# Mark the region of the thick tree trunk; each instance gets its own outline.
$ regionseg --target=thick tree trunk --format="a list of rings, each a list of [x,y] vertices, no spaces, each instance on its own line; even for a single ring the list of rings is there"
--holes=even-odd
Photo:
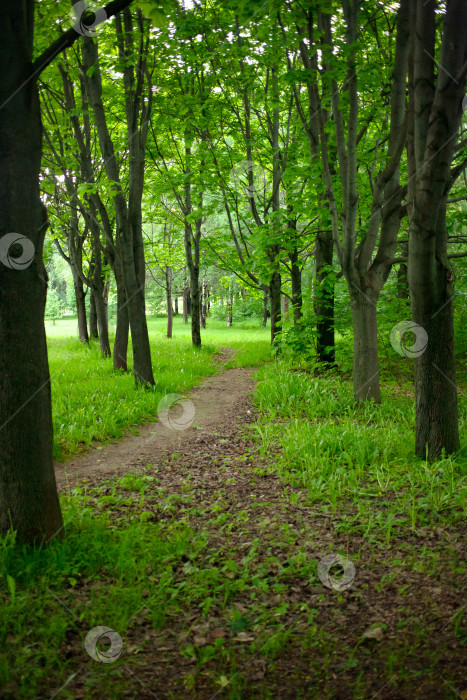
[[[116,277],[117,297],[117,306],[116,329],[113,353],[113,369],[127,371],[127,357],[129,334],[129,320],[126,299],[126,293],[123,281],[120,277]]]
[[[85,300],[86,294],[84,290],[84,286],[82,280],[78,277],[74,281],[74,288],[76,304],[78,324],[78,333],[80,341],[87,343],[89,340],[87,325],[86,307]]]
[[[42,254],[47,218],[39,195],[39,175],[41,163],[41,125],[39,101],[36,84],[31,78],[33,20],[31,3],[16,3],[11,1],[0,4],[0,24],[8,29],[3,37],[0,55],[0,209],[0,444],[0,533],[4,535],[11,527],[17,534],[17,542],[29,544],[43,544],[63,533],[63,523],[56,487],[52,455],[52,423],[50,382],[44,321],[47,280]],[[4,235],[16,233],[26,237],[17,247]]]
[[[430,461],[441,457],[443,449],[448,455],[460,449],[458,425],[458,408],[453,323],[453,299],[454,295],[451,270],[435,256],[435,241],[433,237],[426,237],[421,233],[430,230],[430,220],[423,221],[423,213],[415,211],[418,216],[412,220],[409,254],[409,280],[413,321],[421,327],[413,330],[414,341],[409,344],[414,348],[415,367],[416,421],[416,436],[415,453],[422,458],[428,457]],[[440,216],[445,217],[445,209]]]
[[[314,308],[317,319],[316,323],[317,333],[317,350],[318,360],[328,365],[334,365],[335,361],[334,298],[334,284],[331,269],[333,258],[333,244],[332,233],[325,233],[320,231],[316,237],[315,254],[317,289],[314,302]]]
[[[279,272],[275,271],[272,276],[269,288],[269,293],[271,308],[271,343],[273,343],[278,333],[282,330],[281,319],[281,276]]]
[[[379,366],[377,328],[376,295],[374,301],[370,295],[372,290],[365,289],[365,294],[356,294],[351,296],[352,315],[354,336],[353,347],[353,375],[354,395],[356,402],[374,400],[377,404],[381,403],[379,380]]]
[[[96,339],[99,337],[98,328],[97,312],[96,307],[96,302],[94,290],[91,287],[90,292],[90,297],[89,320],[89,337],[92,339]]]
[[[414,335],[416,422],[415,452],[420,457],[434,460],[459,450],[458,412],[453,323],[453,276],[448,257],[446,221],[446,212],[448,193],[462,169],[452,168],[462,121],[462,102],[465,97],[467,41],[467,5],[465,0],[451,0],[445,6],[441,47],[437,55],[436,25],[438,21],[435,2],[412,2],[411,30],[412,66],[409,88],[408,160],[410,177],[408,182],[409,226],[408,274],[413,322],[422,328],[413,328]]]

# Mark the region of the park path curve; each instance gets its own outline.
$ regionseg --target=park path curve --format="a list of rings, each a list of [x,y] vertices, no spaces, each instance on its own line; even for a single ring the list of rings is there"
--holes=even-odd
[[[133,427],[138,429],[139,434],[133,434],[108,444],[92,446],[83,454],[64,462],[55,462],[55,472],[58,489],[73,488],[84,480],[88,481],[120,475],[145,466],[146,462],[159,463],[169,455],[182,448],[187,449],[193,442],[208,441],[229,427],[247,412],[248,398],[254,387],[252,375],[255,370],[251,368],[235,368],[231,369],[221,369],[219,373],[210,377],[185,395],[194,403],[195,415],[191,426],[183,430],[175,430],[165,426],[160,420]],[[224,348],[223,359],[228,360],[231,354]]]

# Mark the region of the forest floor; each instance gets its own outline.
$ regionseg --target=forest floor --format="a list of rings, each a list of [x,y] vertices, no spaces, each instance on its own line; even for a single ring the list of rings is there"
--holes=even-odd
[[[110,614],[98,623],[121,632],[124,647],[116,663],[96,663],[84,652],[82,640],[90,626],[86,608],[110,582],[87,579],[73,584],[71,608],[83,611],[67,634],[64,655],[69,661],[66,683],[55,687],[48,697],[213,698],[349,698],[412,699],[467,698],[466,631],[462,624],[467,576],[456,563],[465,548],[465,528],[426,527],[380,542],[344,526],[347,519],[355,518],[355,504],[349,500],[338,515],[307,501],[306,489],[289,488],[268,465],[274,456],[261,455],[250,429],[259,418],[251,398],[255,385],[252,369],[236,368],[221,371],[187,394],[195,409],[193,425],[185,430],[171,430],[160,422],[143,425],[138,433],[113,444],[96,446],[83,455],[55,466],[60,491],[84,493],[86,507],[104,514],[110,529],[117,529],[141,512],[141,492],[147,521],[163,528],[187,527],[194,540],[182,545],[176,564],[171,563],[167,579],[143,557],[144,572],[138,578],[139,603],[129,610],[124,623]],[[331,588],[317,578],[316,563],[335,551],[346,552],[356,565],[348,586],[339,587],[339,571]],[[438,552],[432,567],[423,562],[425,552]],[[226,348],[217,360],[221,366],[232,356]],[[172,592],[164,598],[159,587],[165,586]]]

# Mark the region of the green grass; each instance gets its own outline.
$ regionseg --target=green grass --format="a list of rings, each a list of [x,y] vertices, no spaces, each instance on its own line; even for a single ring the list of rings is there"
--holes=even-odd
[[[181,462],[179,453],[140,474],[130,474],[89,489],[85,485],[61,496],[67,536],[44,549],[17,548],[11,535],[0,541],[0,684],[7,698],[51,697],[61,687],[58,697],[119,697],[128,689],[129,671],[150,684],[154,668],[172,669],[179,678],[176,693],[168,683],[167,697],[212,697],[217,688],[220,698],[279,697],[274,688],[297,684],[297,697],[372,697],[379,688],[390,697],[457,697],[440,678],[440,663],[450,660],[441,673],[451,687],[460,690],[457,671],[467,636],[462,610],[446,616],[442,604],[458,598],[467,572],[459,533],[467,514],[467,458],[444,458],[432,464],[414,457],[414,409],[410,383],[383,383],[383,405],[354,406],[351,382],[336,373],[315,375],[281,360],[264,363],[270,354],[267,330],[237,326],[230,329],[211,321],[202,350],[191,349],[188,329],[177,320],[174,340],[164,339],[164,320],[149,321],[157,386],[154,391],[134,390],[132,376],[115,373],[93,345],[89,349],[61,336],[71,325],[48,327],[57,421],[74,420],[74,430],[57,430],[62,449],[71,450],[95,437],[105,439],[154,414],[159,396],[168,391],[185,391],[215,370],[214,354],[222,345],[238,350],[230,365],[260,365],[255,401],[260,414],[258,421],[249,427],[237,452],[201,454],[218,481],[214,487],[195,480],[193,464]],[[351,558],[357,569],[356,588],[343,594],[323,588],[317,576],[318,552],[338,551]],[[87,632],[96,625],[109,625],[123,636],[126,653],[113,664],[98,664],[88,657],[82,645]],[[383,628],[384,642],[364,642],[361,633],[376,624]],[[206,641],[197,627],[222,628],[224,636]],[[460,394],[461,432],[465,443],[467,399]],[[266,493],[271,477],[281,482],[275,492]],[[251,668],[261,660],[257,679],[252,687]],[[431,598],[439,586],[443,594],[436,605]],[[269,672],[263,683],[261,669],[267,666]],[[235,491],[236,480],[249,482]]]
[[[112,360],[101,356],[98,343],[93,342],[86,346],[76,339],[76,320],[63,320],[46,323],[48,342],[52,392],[55,458],[61,459],[86,447],[93,441],[101,441],[120,437],[129,427],[156,417],[159,399],[167,393],[186,393],[204,378],[216,372],[214,356],[223,345],[235,350],[235,356],[226,366],[257,366],[270,357],[269,331],[261,327],[259,321],[244,323],[227,329],[221,321],[208,320],[208,327],[202,334],[203,345],[199,350],[191,346],[190,326],[177,317],[174,321],[174,338],[166,339],[165,320],[151,318],[148,322],[156,387],[149,390],[136,389],[132,373],[131,346],[129,352],[129,373],[113,371]]]
[[[373,404],[355,407],[351,383],[333,375],[315,377],[305,372],[292,371],[287,363],[276,362],[260,369],[256,401],[264,419],[256,427],[262,454],[269,457],[274,469],[287,484],[304,487],[308,498],[334,513],[339,513],[344,503],[351,502],[354,508],[340,527],[385,539],[388,543],[395,532],[411,531],[429,525],[462,521],[467,514],[467,453],[461,459],[446,458],[431,464],[414,456],[414,401],[397,385],[383,385],[381,407]],[[461,393],[460,404],[462,442],[465,443],[467,402]]]

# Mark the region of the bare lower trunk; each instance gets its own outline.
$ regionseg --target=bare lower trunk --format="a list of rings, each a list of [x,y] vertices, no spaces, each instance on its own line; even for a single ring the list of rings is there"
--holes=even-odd
[[[207,283],[206,276],[204,276],[203,279],[201,291],[201,296],[200,319],[201,328],[206,329],[207,305]]]
[[[98,326],[96,306],[95,293],[91,287],[90,294],[90,298],[89,321],[89,337],[92,339],[96,339],[99,337],[98,330]]]
[[[174,316],[178,316],[179,312],[179,305],[178,292],[176,292],[174,296]]]
[[[433,241],[414,236],[410,241],[409,262],[409,275],[413,321],[421,327],[413,330],[413,340],[410,344],[415,352],[416,434],[415,452],[420,457],[433,460],[441,457],[443,450],[449,455],[460,448],[458,425],[458,408],[453,323],[453,300],[454,292],[450,270],[444,266],[435,258]]]
[[[124,287],[123,280],[116,280],[117,292],[117,305],[116,328],[113,353],[113,365],[114,369],[127,371],[127,357],[129,334],[129,322],[128,311],[126,301],[126,292]]]
[[[2,253],[0,269],[0,532],[3,536],[11,529],[16,531],[17,542],[40,545],[63,534],[63,523],[56,487],[52,454],[52,418],[50,380],[44,323],[47,283],[47,275],[42,259],[43,245],[48,218],[40,200],[39,179],[41,160],[41,125],[39,99],[35,81],[31,80],[32,42],[33,26],[30,3],[7,2],[0,5],[1,25],[9,28],[2,40],[0,56],[0,105],[0,249]],[[12,231],[25,237],[16,249],[10,238],[3,238]],[[15,258],[21,267],[15,268]]]
[[[192,342],[196,346],[201,346],[200,319],[201,308],[199,282],[199,268],[193,264],[192,270],[190,270],[190,294],[191,320]]]
[[[153,375],[150,346],[145,309],[145,302],[144,287],[139,284],[135,274],[134,262],[129,255],[125,262],[124,266],[125,274],[125,285],[132,342],[133,356],[133,370],[136,384],[151,385],[155,383]]]
[[[271,308],[271,343],[273,343],[278,333],[282,330],[281,319],[281,277],[280,273],[276,271],[272,276],[269,288],[269,292]]]
[[[105,357],[110,357],[111,353],[108,329],[108,324],[107,305],[105,304],[104,293],[104,286],[94,292],[94,297],[96,314],[100,346],[101,354]]]
[[[89,339],[87,325],[86,308],[85,299],[86,295],[84,291],[83,283],[79,278],[74,281],[74,286],[78,324],[78,333],[80,341],[87,343]]]
[[[314,308],[317,319],[316,323],[317,333],[317,353],[319,361],[329,365],[334,365],[335,359],[334,301],[334,281],[332,268],[333,254],[333,245],[332,234],[320,232],[316,239],[315,252],[317,287],[314,303]]]
[[[376,302],[371,299],[366,289],[366,297],[362,294],[351,297],[354,336],[353,351],[353,380],[355,401],[361,401],[374,400],[378,405],[381,401],[379,379],[379,366],[377,332],[377,323]]]
[[[166,293],[167,315],[167,338],[172,338],[173,330],[173,318],[172,295],[172,269],[167,266],[165,275],[166,277]]]

